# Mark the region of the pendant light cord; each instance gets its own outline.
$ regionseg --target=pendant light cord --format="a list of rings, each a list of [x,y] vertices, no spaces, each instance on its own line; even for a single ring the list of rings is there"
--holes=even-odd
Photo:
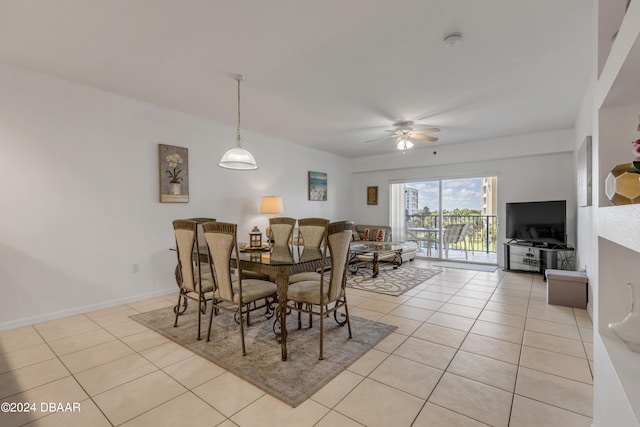
[[[240,84],[241,80],[244,80],[244,76],[240,74],[235,74],[231,76],[238,82],[237,91],[237,127],[236,129],[237,137],[235,145],[224,153],[218,165],[223,168],[235,170],[253,170],[258,169],[258,167],[255,160],[250,152],[242,148],[240,132],[241,120],[241,99]]]
[[[240,131],[240,86],[241,78],[237,78],[238,83],[238,87],[237,91],[238,103],[237,101],[238,107],[238,111],[237,130],[237,142],[239,146],[241,142]]]

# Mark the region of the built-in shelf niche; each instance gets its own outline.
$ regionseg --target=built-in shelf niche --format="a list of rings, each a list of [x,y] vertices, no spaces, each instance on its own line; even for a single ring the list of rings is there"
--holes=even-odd
[[[611,335],[608,327],[609,323],[623,319],[631,310],[630,292],[627,283],[640,280],[640,253],[603,237],[598,239],[600,263],[599,280],[599,308],[598,329],[601,334]]]
[[[640,280],[638,265],[640,265],[640,252],[633,248],[626,247],[600,236],[598,242],[599,259],[598,296],[598,313],[596,329],[602,340],[608,357],[611,361],[617,377],[618,382],[622,388],[627,401],[636,419],[640,421],[640,353],[633,352],[627,348],[625,344],[611,333],[608,327],[609,323],[624,319],[631,309],[631,301],[628,283]]]
[[[627,283],[640,276],[640,204],[615,206],[608,200],[604,191],[604,181],[610,170],[619,163],[630,163],[633,159],[631,141],[640,138],[637,128],[640,111],[640,36],[640,0],[631,0],[626,11],[627,0],[597,0],[597,68],[598,76],[593,93],[594,120],[593,157],[594,223],[597,237],[595,241],[598,265],[590,275],[594,292],[594,361],[594,425],[613,425],[640,426],[640,354],[631,351],[609,331],[608,324],[623,319],[630,311],[631,298]],[[618,31],[615,41],[610,39]]]
[[[640,102],[613,107],[603,108],[599,111],[599,133],[597,158],[600,165],[597,178],[599,187],[599,206],[613,206],[613,204],[607,197],[604,190],[605,180],[609,172],[618,164],[630,163],[634,160],[631,142],[640,138],[640,133],[637,129],[639,124],[640,108]]]

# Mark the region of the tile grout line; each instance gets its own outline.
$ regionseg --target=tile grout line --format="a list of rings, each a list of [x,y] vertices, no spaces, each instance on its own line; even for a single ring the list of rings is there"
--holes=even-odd
[[[80,383],[76,377],[70,370],[60,357],[55,352],[50,346],[48,341],[44,339],[44,338],[36,328],[36,331],[41,337],[49,347],[56,356],[61,364],[62,364],[69,374],[69,375],[82,390],[86,394],[88,401],[89,399],[103,416],[106,421],[112,426],[116,426],[107,416],[103,411],[101,407],[97,403],[94,399],[81,383]],[[91,321],[95,323],[102,329],[105,329],[87,316],[82,315]],[[54,414],[50,414],[45,416],[49,416]]]
[[[520,345],[520,351],[519,353],[516,374],[512,396],[511,403],[508,420],[508,425],[512,424],[511,423],[511,418],[513,414],[513,407],[515,400],[516,393],[519,375],[521,367],[522,357],[524,346],[524,336],[526,332],[526,327],[529,320],[529,309],[531,306],[531,299],[533,291],[533,282],[534,280],[532,276],[532,282],[530,286],[529,297],[527,305],[527,310],[525,318],[525,322],[523,326],[523,332],[522,339]]]
[[[483,422],[469,416],[456,411],[434,403],[429,401],[429,400],[444,377],[445,373],[447,373],[450,366],[460,350],[460,348],[471,332],[471,330],[476,323],[478,318],[476,318],[457,348],[442,373],[442,374],[425,400],[425,402],[411,424],[412,425],[416,422],[422,411],[425,407],[427,403],[434,404],[455,413],[477,421]],[[495,291],[498,287],[504,276],[502,277],[498,283],[491,294],[490,298],[486,300],[481,312],[478,316],[479,317],[482,312],[486,306],[490,299],[495,293]],[[459,289],[454,296],[468,284],[475,276],[475,275],[469,279],[462,288]],[[449,373],[452,375],[456,375],[457,374]],[[471,380],[465,377],[461,377],[466,379]],[[472,380],[472,381],[478,382],[479,381]],[[488,384],[483,384],[488,386]],[[514,387],[515,390],[515,384]]]

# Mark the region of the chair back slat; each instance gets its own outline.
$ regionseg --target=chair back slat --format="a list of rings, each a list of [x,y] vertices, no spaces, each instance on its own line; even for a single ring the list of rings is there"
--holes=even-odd
[[[321,246],[329,220],[322,218],[305,218],[298,220],[299,237],[301,236],[303,245],[307,248],[318,248]],[[301,243],[299,238],[298,243]]]
[[[332,223],[327,226],[325,252],[326,258],[326,249],[328,248],[330,255],[331,270],[330,271],[329,289],[324,290],[329,300],[332,301],[338,298],[344,290],[344,286],[346,281],[345,275],[347,267],[349,251],[349,248],[355,223],[351,221],[344,221],[340,222]],[[323,285],[324,280],[320,281]]]
[[[208,247],[209,255],[209,261],[214,272],[215,284],[220,299],[231,302],[234,300],[233,277],[231,273],[231,256],[232,252],[237,246],[236,237],[237,225],[223,222],[208,222],[203,224],[204,236]]]
[[[270,230],[274,245],[278,246],[287,245],[292,237],[293,231],[296,221],[297,220],[293,218],[281,217],[275,218],[270,218]]]
[[[197,240],[197,222],[188,220],[174,220],[173,224],[176,243],[177,256],[181,282],[180,287],[193,292],[199,292],[197,283],[195,279],[196,273],[193,258],[194,247],[196,247],[196,256],[199,255],[195,244]]]
[[[217,220],[214,218],[196,217],[198,218],[188,218],[188,220],[195,221],[197,224],[197,240],[199,248],[206,248],[206,243],[203,230],[202,225],[207,222],[214,222]]]

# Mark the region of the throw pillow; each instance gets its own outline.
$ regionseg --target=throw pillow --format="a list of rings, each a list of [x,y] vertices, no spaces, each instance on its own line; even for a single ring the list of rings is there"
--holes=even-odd
[[[364,232],[363,240],[370,241],[384,241],[385,235],[385,230],[383,229],[370,229],[366,228]]]

